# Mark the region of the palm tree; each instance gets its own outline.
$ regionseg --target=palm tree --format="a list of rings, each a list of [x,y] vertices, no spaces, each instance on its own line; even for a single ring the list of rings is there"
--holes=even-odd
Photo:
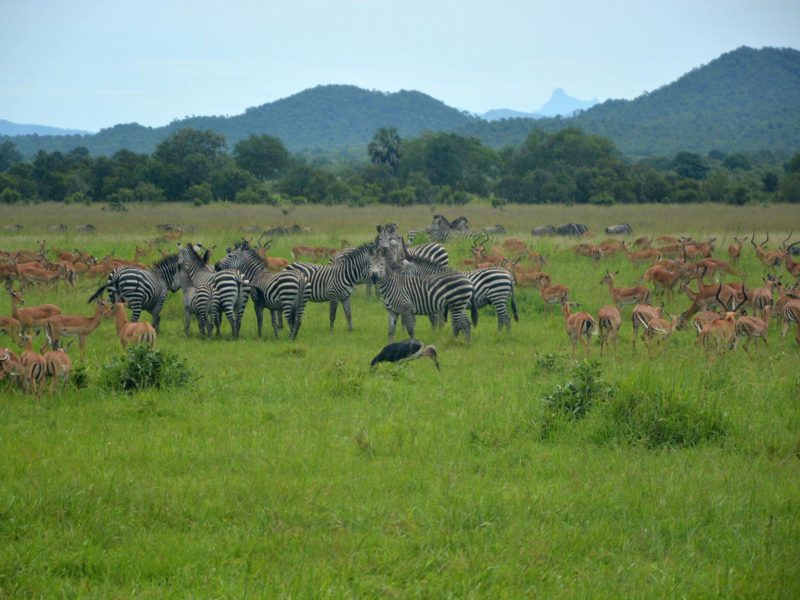
[[[379,128],[368,146],[368,153],[373,164],[389,166],[393,173],[397,171],[402,153],[402,141],[398,133],[396,128]]]

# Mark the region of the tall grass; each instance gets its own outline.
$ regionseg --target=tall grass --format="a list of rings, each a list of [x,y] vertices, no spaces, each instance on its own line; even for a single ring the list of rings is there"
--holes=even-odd
[[[564,421],[543,440],[540,432],[552,409],[545,398],[577,377],[561,315],[546,317],[537,293],[518,290],[521,318],[509,334],[497,335],[494,317],[484,313],[469,345],[419,319],[418,336],[440,349],[441,374],[428,361],[369,368],[369,361],[386,342],[386,311],[359,288],[353,300],[354,331],[348,335],[342,315],[329,335],[327,306],[310,303],[297,342],[257,336],[249,306],[241,340],[184,338],[180,298],[167,300],[157,347],[183,358],[198,376],[188,387],[124,394],[100,386],[102,366],[121,353],[111,321],[90,337],[85,365],[90,386],[36,402],[14,389],[0,393],[0,596],[302,596],[719,596],[798,597],[800,586],[796,573],[800,534],[800,426],[798,349],[771,329],[768,350],[706,355],[690,331],[677,333],[662,352],[631,351],[629,318],[624,321],[619,347],[601,358],[595,345],[596,383],[610,388],[581,419]],[[238,237],[243,224],[299,223],[312,228],[311,235],[273,240],[274,254],[288,256],[292,244],[368,241],[380,221],[418,227],[430,222],[430,209],[299,207],[289,215],[264,207],[135,207],[123,215],[77,205],[64,211],[32,206],[1,209],[3,221],[24,223],[24,235],[0,234],[0,248],[32,247],[45,233],[51,245],[132,256],[134,246],[157,234],[154,225],[168,220],[198,227],[193,239],[222,248]],[[504,223],[521,234],[540,222],[582,221],[596,230],[613,221],[627,221],[643,232],[718,234],[718,247],[737,232],[739,217],[713,217],[710,207],[631,207],[627,213],[576,208],[465,207],[443,212],[465,214],[476,224]],[[536,248],[550,253],[554,281],[569,285],[582,308],[594,312],[610,299],[600,282],[603,268],[619,269],[618,285],[631,285],[642,272],[617,255],[596,267],[567,251],[570,240],[536,241]],[[86,300],[100,282],[80,280],[78,291],[39,289],[26,293],[27,303],[56,302],[67,312],[90,314]],[[794,207],[744,207],[747,227],[779,235],[797,215]],[[51,234],[48,224],[94,222],[96,235]],[[741,265],[750,286],[757,285],[762,269],[748,249]],[[674,313],[689,304],[684,295],[666,305]],[[451,246],[455,259],[468,255],[468,243]]]

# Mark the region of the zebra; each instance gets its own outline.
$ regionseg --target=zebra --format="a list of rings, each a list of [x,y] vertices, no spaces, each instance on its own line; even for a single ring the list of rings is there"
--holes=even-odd
[[[301,326],[306,303],[310,292],[305,275],[301,272],[286,270],[274,273],[266,270],[263,260],[254,249],[246,245],[231,252],[214,266],[217,271],[224,269],[238,269],[250,283],[250,291],[257,320],[258,336],[262,335],[263,309],[269,308],[271,316],[271,321],[276,339],[283,325],[281,310],[289,326],[289,339],[294,341]]]
[[[331,264],[335,264],[344,262],[351,259],[349,258],[358,252],[359,248],[352,247],[343,249],[336,253],[331,259]],[[364,276],[362,280],[356,282],[356,284],[366,284],[367,299],[372,297],[372,282],[369,275],[368,264],[367,268],[363,270]],[[355,260],[359,260],[358,256]]]
[[[339,302],[341,302],[348,326],[348,331],[352,331],[351,299],[353,288],[358,282],[363,281],[369,272],[370,264],[370,256],[375,244],[368,243],[361,246],[344,256],[341,261],[325,265],[319,265],[311,263],[297,262],[291,263],[286,269],[302,272],[308,280],[307,286],[310,290],[310,301],[315,302],[330,302],[330,330],[333,331],[334,323]]]
[[[451,223],[442,215],[435,215],[432,224],[424,230],[413,230],[409,232],[408,237],[409,244],[412,244],[417,237],[421,234],[426,235],[431,241],[441,243],[468,239],[475,245],[485,244],[489,238],[488,234],[482,230],[474,230],[469,228],[465,218],[461,217]]]
[[[510,303],[514,319],[518,322],[519,318],[515,295],[515,281],[512,273],[503,267],[488,267],[458,272],[471,280],[474,287],[471,303],[472,324],[477,327],[478,321],[478,309],[491,305],[496,312],[498,323],[498,332],[502,331],[504,326],[509,332],[511,328],[511,318],[508,313],[508,304]],[[409,255],[403,265],[403,271],[410,274],[425,275],[447,271],[432,261],[419,258],[415,258]]]
[[[178,261],[181,268],[186,270],[189,280],[195,285],[211,284],[215,288],[217,297],[213,311],[216,316],[214,324],[219,337],[221,315],[223,311],[227,317],[232,329],[232,336],[235,340],[239,335],[242,316],[250,292],[249,283],[238,270],[230,269],[215,272],[206,264],[211,251],[207,249],[201,258],[195,247],[191,244],[181,245],[179,241]],[[180,288],[180,281],[177,272],[172,283],[174,289]]]
[[[449,264],[449,256],[447,251],[444,246],[436,242],[428,242],[405,248],[405,252],[415,259],[418,258],[438,264],[443,268],[447,268]],[[401,250],[404,245],[402,238],[397,233],[397,224],[388,224],[383,226],[379,225],[377,227],[378,234],[375,243],[378,248],[384,247],[389,248],[392,254],[392,258],[398,262],[401,258]]]
[[[177,273],[172,283],[175,288],[179,287],[183,289],[184,299],[184,334],[189,337],[191,319],[192,315],[196,315],[201,337],[211,337],[214,325],[218,322],[219,299],[216,288],[210,281],[199,285],[192,280],[184,264],[179,260]]]
[[[125,301],[132,310],[131,321],[136,322],[140,319],[141,310],[145,310],[151,313],[153,327],[158,333],[160,321],[160,313],[166,300],[169,291],[176,291],[170,286],[178,268],[178,254],[172,254],[161,259],[148,270],[135,267],[119,267],[110,273],[105,284],[98,289],[90,298],[88,302],[92,303],[107,289],[110,302]]]
[[[467,340],[470,341],[470,321],[466,314],[466,308],[473,293],[473,284],[469,279],[455,272],[445,272],[424,276],[409,275],[402,272],[401,265],[390,257],[387,249],[379,249],[371,255],[370,266],[370,273],[379,290],[389,315],[388,337],[393,342],[398,315],[411,338],[415,338],[415,314],[434,316],[450,312],[454,337],[463,331]]]

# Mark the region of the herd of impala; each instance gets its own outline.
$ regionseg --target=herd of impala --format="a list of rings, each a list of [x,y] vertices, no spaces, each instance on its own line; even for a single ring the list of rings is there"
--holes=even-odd
[[[577,304],[570,301],[570,288],[552,282],[552,277],[543,271],[549,258],[532,250],[527,243],[512,237],[489,249],[475,243],[472,257],[463,261],[466,267],[503,266],[513,273],[517,286],[537,288],[546,312],[560,304],[574,357],[579,342],[589,355],[592,335],[598,335],[602,353],[617,342],[624,306],[633,306],[630,316],[633,348],[640,334],[650,351],[665,343],[676,329],[684,329],[690,322],[696,331],[698,342],[707,348],[735,348],[743,338],[745,351],[752,342],[765,344],[770,318],[780,323],[782,338],[793,323],[797,326],[796,342],[800,343],[800,262],[794,262],[792,249],[799,241],[787,246],[788,238],[776,250],[767,249],[768,237],[758,244],[753,235],[749,240],[764,270],[763,287],[748,290],[744,284],[718,281],[726,275],[740,276],[736,267],[748,238],[737,238],[728,248],[729,262],[713,257],[715,237],[702,242],[667,236],[635,239],[630,248],[626,242],[610,238],[599,244],[580,243],[572,248],[576,254],[590,258],[595,265],[613,253],[622,253],[634,264],[644,268],[641,286],[616,287],[615,274],[607,270],[597,284],[607,286],[611,303],[599,309],[597,317],[585,311],[572,312]],[[99,260],[87,252],[55,250],[53,262],[48,258],[46,242],[40,242],[38,250],[0,251],[0,278],[5,279],[11,303],[11,316],[0,316],[0,331],[17,340],[22,352],[18,355],[9,348],[0,348],[0,381],[16,381],[39,399],[46,380],[50,381],[50,392],[68,377],[73,365],[60,340],[66,336],[77,338],[81,358],[85,355],[87,337],[106,319],[114,319],[121,346],[139,343],[155,344],[156,333],[149,323],[128,321],[124,304],[98,300],[91,315],[63,315],[59,307],[51,303],[25,307],[22,291],[34,285],[63,283],[74,288],[78,276],[103,277],[118,267],[130,265],[146,268],[140,261],[154,250],[152,242],[135,249],[132,260],[108,256]],[[651,302],[656,298],[671,300],[677,292],[685,292],[691,304],[681,313],[670,317]],[[293,247],[293,257],[302,255],[322,259],[336,253],[335,248]],[[289,262],[285,259],[267,256],[265,245],[258,250],[270,270],[281,270]],[[33,350],[33,331],[45,331],[46,342],[39,353]],[[784,264],[793,285],[783,285],[777,272]],[[706,283],[709,277],[717,277],[716,283]],[[689,286],[694,280],[697,291]]]

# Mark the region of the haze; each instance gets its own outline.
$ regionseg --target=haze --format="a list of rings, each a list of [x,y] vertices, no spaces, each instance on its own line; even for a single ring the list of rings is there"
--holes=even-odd
[[[286,97],[318,84],[341,83],[385,91],[416,89],[463,110],[480,113],[495,107],[532,111],[542,106],[556,86],[581,99],[631,98],[668,83],[688,71],[742,45],[800,48],[800,8],[789,0],[650,3],[618,0],[602,3],[582,1],[563,6],[543,2],[501,1],[492,3],[471,1],[339,2],[297,1],[260,2],[158,1],[56,1],[22,2],[0,0],[0,117],[11,121],[92,130],[132,121],[155,126],[189,115],[232,115],[254,106]]]

